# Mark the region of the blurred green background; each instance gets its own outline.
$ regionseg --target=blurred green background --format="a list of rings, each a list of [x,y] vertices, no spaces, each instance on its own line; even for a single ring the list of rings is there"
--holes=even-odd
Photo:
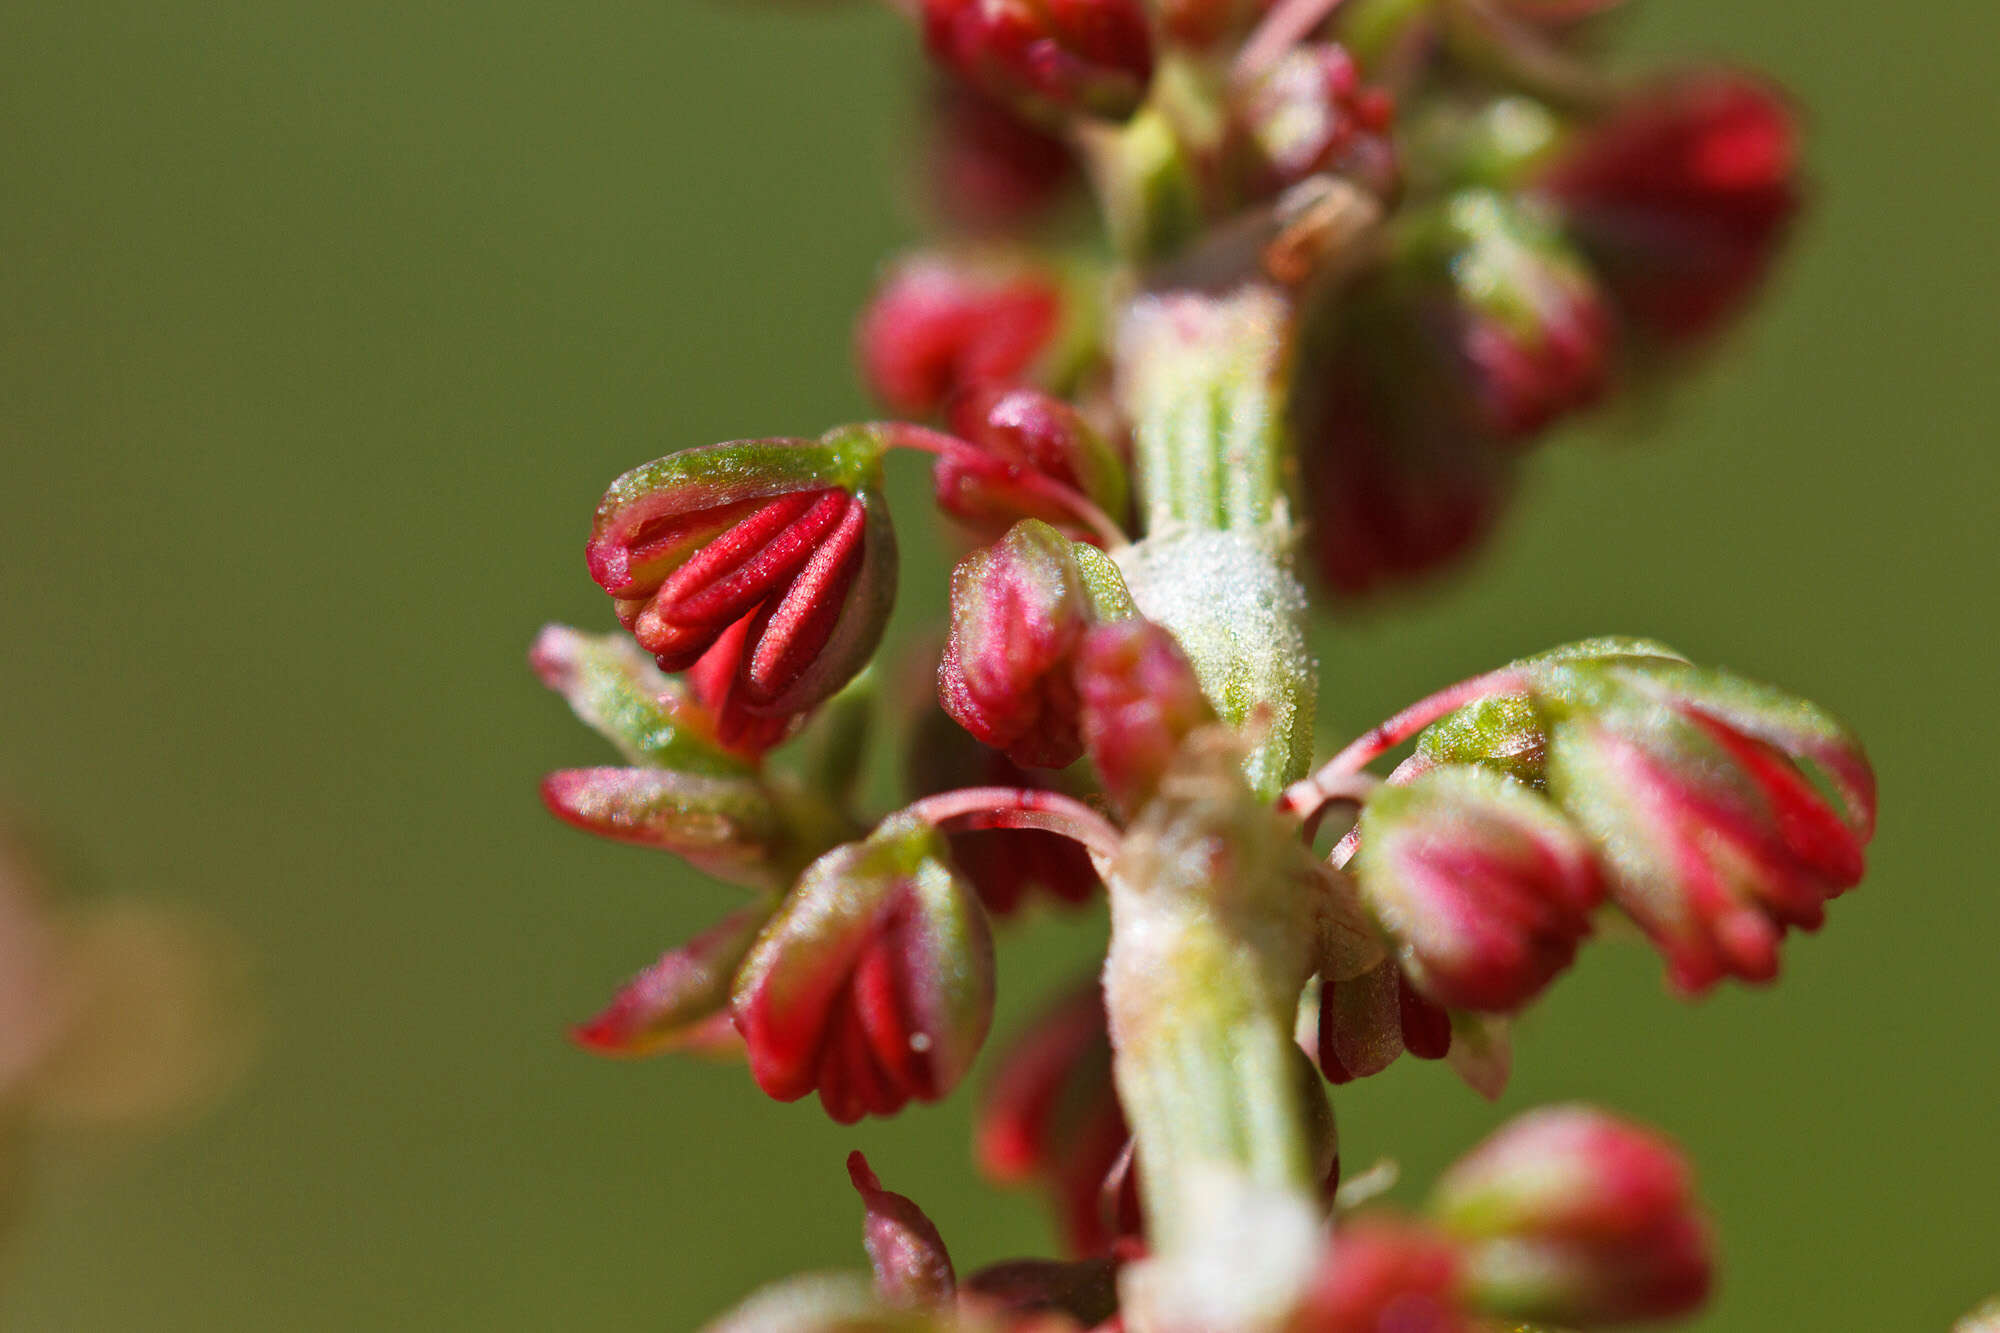
[[[883,12],[660,0],[573,4],[198,2],[0,7],[0,416],[1,798],[28,813],[96,887],[197,904],[233,923],[259,954],[273,1035],[250,1082],[212,1118],[136,1153],[44,1144],[33,1215],[5,1258],[0,1325],[29,1330],[688,1329],[760,1281],[799,1267],[858,1265],[858,1216],[840,1154],[865,1146],[890,1184],[922,1198],[967,1266],[1045,1245],[1036,1204],[983,1191],[967,1162],[966,1099],[854,1130],[761,1098],[739,1068],[593,1061],[562,1039],[628,972],[721,911],[732,895],[640,852],[594,844],[540,813],[537,775],[607,754],[526,671],[522,652],[543,620],[610,621],[579,560],[586,515],[607,478],[656,453],[734,435],[813,432],[863,410],[847,364],[848,323],[880,257],[914,233],[887,180],[905,152],[914,43]],[[1437,594],[1322,635],[1329,736],[1474,669],[1589,632],[1646,632],[1833,705],[1872,741],[1885,807],[1871,874],[1819,937],[1793,941],[1782,986],[1680,1005],[1637,945],[1601,945],[1525,1026],[1514,1087],[1498,1109],[1411,1061],[1338,1099],[1349,1164],[1395,1153],[1418,1183],[1508,1111],[1547,1099],[1595,1097],[1671,1129],[1699,1157],[1728,1248],[1724,1291],[1701,1330],[1934,1329],[2000,1284],[1999,896],[1993,886],[1995,522],[1993,10],[1982,3],[1846,6],[1652,4],[1632,33],[1640,48],[1722,51],[1777,72],[1813,110],[1817,207],[1763,314],[1635,445],[1605,427],[1545,451],[1529,496],[1480,570]],[[1004,950],[1002,1030],[1096,947],[1099,925],[1045,918]],[[944,568],[916,549],[905,606],[935,601]]]

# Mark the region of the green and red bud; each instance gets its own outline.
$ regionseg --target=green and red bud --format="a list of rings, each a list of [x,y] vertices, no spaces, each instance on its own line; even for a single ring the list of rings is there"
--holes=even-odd
[[[544,777],[540,791],[546,807],[565,823],[611,840],[673,852],[705,872],[736,883],[766,884],[789,839],[786,825],[763,784],[751,776],[722,777],[664,769],[605,767],[556,771]]]
[[[733,976],[771,912],[768,904],[738,910],[679,948],[667,952],[623,987],[601,1013],[573,1030],[573,1038],[585,1049],[604,1055],[634,1057],[673,1051],[712,1052],[741,1049],[728,1012]]]
[[[1083,744],[1107,792],[1123,811],[1133,813],[1150,800],[1190,732],[1217,719],[1193,669],[1170,632],[1153,622],[1134,617],[1089,628],[1078,643],[1075,670]]]
[[[1478,1326],[1465,1308],[1460,1256],[1450,1241],[1418,1223],[1380,1217],[1364,1217],[1337,1227],[1312,1275],[1302,1303],[1286,1327],[1286,1333],[1477,1333]]]
[[[949,1306],[956,1296],[957,1281],[949,1253],[934,1224],[910,1198],[884,1189],[862,1152],[849,1153],[846,1164],[850,1180],[865,1205],[864,1241],[875,1276],[876,1290],[885,1302],[902,1308],[936,1308]]]
[[[680,683],[669,678],[623,634],[593,635],[553,623],[542,630],[529,653],[530,666],[546,686],[564,696],[579,719],[605,738],[631,763],[682,771],[723,775],[743,772],[743,760],[727,752],[717,734],[716,718]]]
[[[1469,425],[1499,441],[1530,438],[1562,417],[1597,401],[1606,385],[1611,345],[1611,318],[1589,271],[1550,225],[1505,195],[1483,189],[1454,194],[1433,217],[1413,228],[1404,238],[1399,264],[1409,266],[1411,317],[1442,332],[1436,368],[1463,400]]]
[[[1667,345],[1690,344],[1718,331],[1745,308],[1771,266],[1801,204],[1797,114],[1780,91],[1752,76],[1722,68],[1691,71],[1642,90],[1587,132],[1547,170],[1540,188],[1562,213],[1568,232],[1589,256],[1619,312],[1634,329]]]
[[[894,596],[895,538],[874,480],[881,446],[861,432],[836,432],[820,441],[780,439],[741,441],[684,451],[635,469],[613,483],[600,505],[588,549],[592,577],[616,599],[620,619],[665,671],[692,669],[738,626],[742,639],[709,666],[708,705],[718,709],[725,742],[740,740],[750,718],[784,720],[827,699],[862,668],[878,642]]]
[[[1398,184],[1397,154],[1389,136],[1394,122],[1394,99],[1384,90],[1363,86],[1358,65],[1343,47],[1330,43],[1312,43],[1292,48],[1252,83],[1231,109],[1235,153],[1245,189],[1254,196],[1270,196],[1315,174],[1332,173],[1351,179],[1379,197],[1394,194]]]
[[[1057,124],[1077,114],[1121,120],[1139,109],[1154,70],[1149,20],[1139,0],[922,0],[925,45],[939,65],[975,87],[1033,117]]]
[[[1096,548],[1071,541],[1046,523],[1024,519],[999,542],[969,554],[952,573],[950,634],[938,674],[939,699],[944,709],[976,738],[1026,766],[1057,768],[1073,763],[1084,752],[1074,662],[1077,647],[1089,626],[1109,614],[1129,614],[1129,600],[1116,569]]]
[[[1094,535],[1069,508],[1051,497],[1035,480],[1054,481],[1116,519],[1129,505],[1125,463],[1076,407],[1026,386],[990,383],[963,390],[949,403],[948,420],[955,434],[975,448],[946,450],[934,466],[934,486],[939,506],[958,519],[995,536],[1021,518],[1038,518],[1084,539]]]
[[[920,820],[902,814],[885,821],[867,840],[839,846],[810,865],[753,946],[736,979],[731,1008],[747,1048],[752,1074],[767,1095],[789,1102],[817,1089],[828,1114],[841,1123],[895,1112],[909,1100],[934,1101],[950,1090],[968,1069],[990,1025],[994,988],[991,934],[977,897],[947,861],[941,835]]]
[[[1694,1200],[1686,1163],[1672,1143],[1649,1131],[1585,1105],[1538,1109],[1507,1124],[1445,1173],[1432,1196],[1431,1214],[1464,1247],[1467,1288],[1476,1306],[1492,1314],[1579,1326],[1668,1317],[1688,1313],[1704,1302],[1712,1281],[1709,1230]]]
[[[856,353],[867,388],[891,410],[910,417],[936,413],[956,392],[991,383],[1008,384],[1039,378],[1062,338],[1068,298],[1059,276],[1048,269],[1007,256],[965,255],[932,252],[908,256],[890,269],[857,323]]]
[[[1475,767],[1447,767],[1430,771],[1405,785],[1383,787],[1367,802],[1359,821],[1360,852],[1353,863],[1364,899],[1390,938],[1410,979],[1428,998],[1449,1008],[1513,1013],[1541,992],[1572,961],[1605,891],[1592,848],[1545,798],[1507,778]]]

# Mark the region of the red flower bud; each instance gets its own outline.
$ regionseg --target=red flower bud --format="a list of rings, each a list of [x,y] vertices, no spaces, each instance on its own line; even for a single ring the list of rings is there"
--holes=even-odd
[[[944,858],[943,840],[931,827],[907,815],[886,820],[867,840],[834,848],[809,867],[758,939],[736,978],[731,1011],[747,1046],[752,1074],[767,1095],[788,1102],[817,1089],[828,1114],[841,1123],[894,1112],[911,1099],[934,1101],[950,1090],[969,1067],[990,1023],[993,999],[992,940],[977,899]]]
[[[1084,743],[1106,789],[1122,809],[1131,814],[1149,800],[1189,732],[1216,719],[1192,667],[1171,634],[1158,624],[1136,618],[1095,626],[1080,641],[1075,668]]]
[[[1058,122],[1074,112],[1121,120],[1139,108],[1151,78],[1153,62],[1148,17],[1138,0],[923,0],[925,40],[932,57],[943,67],[975,86],[1033,116]]]
[[[1403,262],[1420,271],[1410,296],[1418,320],[1431,321],[1445,340],[1432,364],[1464,401],[1469,425],[1497,439],[1521,441],[1563,416],[1594,402],[1604,390],[1611,338],[1610,319],[1588,271],[1549,226],[1505,196],[1486,190],[1465,190],[1450,198],[1436,218],[1408,238]]]
[[[1396,189],[1398,171],[1394,147],[1388,136],[1394,120],[1394,100],[1383,90],[1362,87],[1358,66],[1344,48],[1328,42],[1298,46],[1281,57],[1247,89],[1233,111],[1246,188],[1256,195],[1271,195],[1312,175],[1331,172],[1353,179],[1376,194],[1388,195]]]
[[[993,1180],[1008,1184],[1037,1183],[1051,1194],[1067,1250],[1079,1256],[1102,1255],[1120,1234],[1135,1234],[1139,1223],[1132,1199],[1106,1200],[1106,1180],[1125,1152],[1130,1136],[1112,1084],[1111,1053],[1102,996],[1094,980],[1034,1019],[1001,1056],[988,1082],[977,1116],[975,1150],[981,1169]]]
[[[1076,158],[1066,142],[1028,122],[1005,105],[955,80],[940,80],[933,96],[933,127],[921,185],[941,215],[956,226],[978,232],[1008,232],[1033,224],[1057,206],[1080,180]]]
[[[879,1295],[890,1304],[905,1308],[949,1306],[956,1294],[956,1277],[947,1249],[934,1224],[910,1198],[885,1190],[861,1151],[849,1154],[846,1164],[851,1182],[862,1198],[865,1210],[864,1237]]]
[[[1717,331],[1744,308],[1767,272],[1800,204],[1796,115],[1779,91],[1746,74],[1713,69],[1688,73],[1644,91],[1589,132],[1547,173],[1542,186],[1565,215],[1569,232],[1587,252],[1620,311],[1637,329],[1668,344],[1691,342]]]
[[[1032,388],[989,384],[962,391],[950,403],[949,420],[955,434],[978,448],[943,453],[933,469],[937,504],[953,516],[996,535],[1021,518],[1038,518],[1083,538],[1093,535],[1076,521],[1073,512],[1023,483],[1023,476],[1038,474],[1070,488],[1113,517],[1123,514],[1127,505],[1127,481],[1124,463],[1078,410],[1067,403]]]
[[[1539,1109],[1508,1123],[1440,1178],[1431,1210],[1447,1230],[1466,1244],[1467,1283],[1477,1305],[1493,1314],[1578,1325],[1669,1317],[1692,1311],[1704,1301],[1711,1282],[1708,1231],[1693,1202],[1686,1166],[1677,1150],[1661,1137],[1590,1107],[1568,1106]]]
[[[951,632],[937,678],[943,709],[983,743],[1002,750],[1019,764],[1037,767],[1064,767],[1082,755],[1077,691],[1072,668],[1077,644],[1108,599],[1125,597],[1122,581],[1108,560],[1093,548],[1070,541],[1044,522],[1024,520],[1000,542],[972,553],[953,571]]]
[[[894,266],[857,322],[857,354],[868,387],[890,410],[915,417],[934,413],[958,390],[991,382],[1008,383],[1028,378],[1057,339],[1064,311],[1064,295],[1053,275],[1027,265],[921,253]]]
[[[752,907],[732,914],[682,947],[671,950],[621,989],[606,1010],[572,1032],[578,1044],[595,1053],[616,1056],[640,1056],[675,1050],[715,1051],[740,1047],[727,1013],[732,977],[769,915],[768,908]]]
[[[592,575],[617,601],[620,619],[666,671],[687,670],[703,660],[735,628],[741,642],[712,661],[697,691],[719,715],[725,742],[740,743],[748,729],[740,715],[783,721],[832,695],[863,666],[880,638],[894,594],[895,542],[880,496],[861,484],[873,471],[880,447],[856,433],[816,441],[758,439],[684,451],[630,471],[611,486],[599,508],[588,551]]]
[[[1824,902],[1860,881],[1875,817],[1874,774],[1851,731],[1809,703],[1722,673],[1666,659],[1618,658],[1549,665],[1534,689],[1538,709],[1553,721],[1547,743],[1549,792],[1603,852],[1613,899],[1640,924],[1668,959],[1670,980],[1683,991],[1702,991],[1725,975],[1767,981],[1779,970],[1778,946],[1786,927],[1817,928],[1824,919]]]
[[[1460,1261],[1455,1248],[1441,1237],[1413,1223],[1370,1216],[1338,1226],[1286,1333],[1474,1333],[1475,1325],[1462,1305]]]
[[[1406,785],[1385,787],[1369,800],[1360,819],[1360,851],[1354,863],[1365,900],[1398,947],[1400,959],[1415,985],[1432,1000],[1453,1008],[1510,1012],[1527,1003],[1573,960],[1577,945],[1590,932],[1590,914],[1603,898],[1603,885],[1591,851],[1577,831],[1543,797],[1507,778],[1473,767],[1435,768]]]
[[[1010,915],[1037,890],[1072,905],[1090,900],[1099,889],[1099,879],[1087,851],[1073,839],[1048,830],[1027,828],[958,829],[946,834],[952,860],[993,915]],[[913,798],[964,787],[1050,788],[1053,775],[1020,767],[1001,753],[977,741],[928,699],[912,732],[907,767]]]
[[[1511,497],[1513,460],[1437,417],[1436,404],[1399,403],[1356,372],[1339,372],[1314,391],[1298,425],[1309,521],[1308,545],[1319,576],[1337,597],[1355,599],[1435,574],[1461,561],[1487,537]]]

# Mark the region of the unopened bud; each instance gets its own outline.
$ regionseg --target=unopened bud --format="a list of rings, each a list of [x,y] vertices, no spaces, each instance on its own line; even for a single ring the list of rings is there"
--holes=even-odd
[[[671,950],[624,986],[604,1011],[572,1032],[578,1044],[595,1053],[616,1056],[641,1056],[680,1049],[707,1052],[739,1045],[727,1014],[732,977],[770,913],[766,906],[737,911],[679,948]]]
[[[1315,174],[1332,173],[1352,179],[1376,195],[1394,192],[1398,174],[1394,147],[1388,137],[1394,121],[1394,101],[1384,90],[1363,87],[1357,64],[1344,48],[1329,42],[1301,45],[1282,56],[1247,89],[1234,111],[1247,187],[1258,196],[1274,194]]]
[[[1286,1328],[1289,1333],[1472,1333],[1476,1326],[1463,1305],[1460,1261],[1457,1251],[1446,1239],[1415,1223],[1368,1216],[1335,1228],[1300,1307]]]
[[[702,659],[733,626],[746,625],[734,676],[742,709],[763,717],[781,717],[802,712],[833,694],[860,670],[878,642],[895,592],[895,544],[886,508],[872,486],[880,448],[863,434],[845,431],[821,440],[754,440],[683,451],[635,469],[614,483],[601,502],[588,551],[592,576],[617,600],[620,618],[666,671],[686,670]]]
[[[1021,518],[1038,518],[1083,537],[1089,532],[1076,524],[1074,513],[1027,483],[1034,475],[1059,483],[1114,517],[1125,513],[1128,483],[1123,463],[1097,430],[1071,405],[1032,388],[989,384],[962,391],[950,404],[949,419],[955,433],[977,448],[947,452],[934,467],[934,485],[939,506],[958,519],[996,534]]]
[[[864,1236],[879,1295],[890,1304],[902,1307],[941,1307],[949,1305],[956,1294],[956,1277],[947,1249],[934,1224],[910,1198],[884,1189],[862,1152],[851,1152],[846,1163],[851,1183],[862,1198],[865,1211]]]
[[[770,1097],[789,1102],[817,1089],[828,1113],[841,1124],[898,1110],[910,1099],[934,1101],[950,1090],[969,1067],[990,1023],[993,999],[992,939],[977,898],[946,861],[941,836],[923,822],[903,814],[885,821],[866,841],[839,846],[809,866],[756,942],[736,979],[731,1007],[757,1082]]]
[[[956,392],[974,386],[1034,379],[1060,337],[1067,298],[1055,274],[1033,265],[998,257],[923,253],[902,260],[889,272],[857,323],[857,354],[867,387],[892,411],[917,417],[934,413]]]
[[[1703,1303],[1711,1282],[1708,1230],[1692,1198],[1687,1168],[1677,1149],[1658,1135],[1587,1106],[1538,1109],[1507,1124],[1445,1173],[1433,1194],[1431,1213],[1465,1246],[1468,1289],[1478,1307],[1492,1314],[1578,1325],[1660,1318],[1687,1313]]]
[[[1076,157],[1066,142],[1019,116],[1009,107],[954,79],[941,79],[934,92],[930,141],[920,184],[941,216],[957,226],[975,232],[1005,232],[1031,226],[1067,198],[1080,178]]]
[[[1393,941],[1412,982],[1431,999],[1447,1007],[1511,1013],[1529,1001],[1572,961],[1578,944],[1590,931],[1590,914],[1603,898],[1603,885],[1591,850],[1579,834],[1545,798],[1505,777],[1472,767],[1434,769],[1406,785],[1382,788],[1368,801],[1360,820],[1360,850],[1354,864],[1365,899]]]
[[[946,711],[973,735],[1024,765],[1056,768],[1074,762],[1083,752],[1073,660],[1077,646],[1089,624],[1127,595],[1115,568],[1094,548],[1071,541],[1045,523],[1025,519],[996,544],[970,554],[952,573],[952,628],[938,676],[939,699]]]
[[[1641,91],[1585,135],[1547,171],[1542,187],[1564,215],[1567,229],[1588,254],[1620,313],[1638,330],[1669,345],[1692,342],[1719,330],[1748,304],[1777,253],[1801,202],[1796,114],[1779,90],[1748,75],[1718,68],[1689,72]]]
[[[608,767],[557,771],[544,778],[540,792],[549,811],[573,826],[616,841],[670,851],[716,877],[751,884],[763,883],[786,840],[786,829],[764,786],[753,777],[717,777],[661,769]]]
[[[1216,719],[1192,667],[1169,631],[1153,622],[1135,618],[1096,626],[1080,639],[1075,669],[1084,744],[1104,786],[1121,808],[1133,813],[1150,799],[1175,758],[1186,735]]]
[[[932,56],[943,68],[1025,113],[1057,123],[1073,113],[1122,120],[1138,109],[1152,76],[1153,56],[1147,15],[1138,0],[922,0],[925,41]]]

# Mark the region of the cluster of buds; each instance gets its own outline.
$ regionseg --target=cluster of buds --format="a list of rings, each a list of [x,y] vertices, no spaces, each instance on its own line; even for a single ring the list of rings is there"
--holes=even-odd
[[[1798,200],[1791,111],[1749,75],[1699,68],[1621,85],[1596,71],[1584,33],[1613,0],[924,0],[912,6],[936,68],[929,162],[946,234],[890,267],[858,324],[862,378],[895,419],[678,451],[616,479],[600,504],[586,555],[627,636],[545,630],[533,665],[625,763],[551,775],[544,799],[574,826],[672,853],[751,892],[747,902],[637,976],[576,1038],[598,1053],[737,1055],[768,1096],[818,1099],[843,1124],[945,1096],[975,1067],[995,1011],[995,923],[1040,898],[1111,915],[1104,975],[1027,1027],[988,1074],[976,1152],[990,1177],[1048,1193],[1070,1258],[1013,1261],[960,1280],[935,1226],[855,1157],[874,1283],[810,1280],[765,1293],[719,1330],[1121,1330],[1125,1333],[1472,1333],[1518,1318],[1587,1326],[1686,1313],[1709,1289],[1709,1240],[1678,1155],[1657,1137],[1587,1108],[1530,1114],[1449,1170],[1421,1216],[1353,1212],[1327,1092],[1413,1054],[1496,1097],[1512,1068],[1508,1020],[1550,988],[1607,912],[1635,921],[1685,994],[1776,975],[1782,938],[1859,880],[1876,813],[1873,775],[1854,735],[1816,706],[1638,640],[1595,640],[1520,660],[1412,705],[1310,772],[1315,680],[1296,547],[1337,600],[1437,570],[1488,532],[1533,442],[1728,325],[1767,271]],[[935,506],[964,540],[934,657],[935,705],[880,707],[878,658],[897,578],[883,469],[898,450],[929,456]],[[906,725],[907,805],[865,811],[856,778],[882,712]],[[1113,253],[1061,250],[1050,221],[1081,178],[1100,200]],[[1328,857],[1312,845],[1333,808],[1354,814]],[[1365,770],[1407,744],[1386,777]]]

